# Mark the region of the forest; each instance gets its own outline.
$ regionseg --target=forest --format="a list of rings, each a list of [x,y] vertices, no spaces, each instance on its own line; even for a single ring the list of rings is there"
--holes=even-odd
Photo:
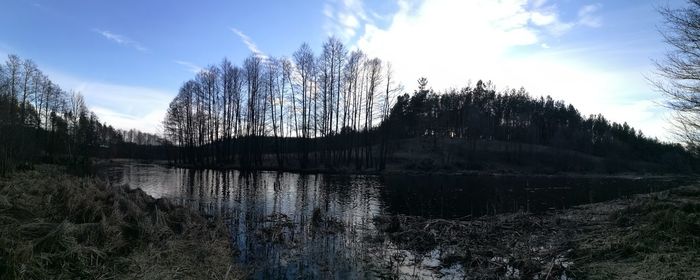
[[[382,170],[391,159],[391,153],[401,148],[399,139],[430,138],[436,147],[439,139],[464,139],[464,150],[475,150],[479,141],[499,141],[537,145],[578,152],[616,161],[649,161],[669,166],[669,171],[689,171],[695,164],[694,151],[688,151],[680,144],[662,143],[625,124],[611,122],[601,115],[583,116],[573,105],[547,97],[532,97],[524,88],[497,90],[494,84],[480,80],[473,85],[437,92],[428,87],[428,78],[419,78],[417,89],[411,94],[401,94],[402,87],[395,82],[391,64],[366,55],[360,50],[350,50],[332,36],[323,44],[321,53],[316,55],[306,42],[290,57],[274,58],[253,53],[238,66],[224,58],[220,64],[207,67],[181,86],[178,94],[170,104],[163,126],[168,146],[168,159],[172,162],[189,166],[233,166],[239,168],[279,167],[296,166],[302,169],[313,167],[368,169]]]
[[[572,105],[546,97],[532,97],[524,88],[497,90],[494,84],[480,80],[473,85],[437,92],[428,86],[428,78],[419,78],[413,94],[401,93],[404,89],[394,81],[391,64],[369,57],[359,50],[349,50],[336,38],[329,38],[323,45],[321,54],[316,56],[308,45],[304,44],[289,58],[273,58],[252,53],[240,67],[225,59],[218,65],[209,66],[183,85],[167,110],[162,136],[133,130],[120,130],[101,122],[87,107],[82,94],[64,90],[45,75],[33,61],[10,55],[0,69],[0,171],[5,172],[37,162],[61,162],[79,166],[92,157],[167,160],[173,164],[196,167],[229,166],[238,168],[319,169],[383,170],[392,159],[392,153],[402,149],[401,140],[422,139],[439,147],[439,139],[464,140],[460,148],[468,153],[475,153],[479,142],[500,141],[521,150],[520,144],[538,145],[579,152],[620,162],[629,161],[655,162],[668,167],[665,171],[688,172],[696,167],[696,153],[679,144],[662,143],[627,125],[611,122],[601,115],[584,116]]]
[[[91,157],[114,157],[147,158],[155,154],[163,142],[162,138],[156,135],[133,130],[121,130],[100,122],[97,116],[87,108],[84,97],[80,93],[64,90],[41,71],[32,60],[21,58],[15,55],[9,55],[6,61],[0,67],[0,174],[4,174],[17,168],[26,168],[37,162],[66,164],[74,167],[80,172],[87,167]]]

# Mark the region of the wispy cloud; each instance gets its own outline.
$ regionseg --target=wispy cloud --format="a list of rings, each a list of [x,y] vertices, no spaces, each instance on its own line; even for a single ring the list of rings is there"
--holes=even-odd
[[[169,104],[173,97],[171,90],[137,86],[94,81],[50,69],[45,70],[49,77],[64,89],[71,89],[82,93],[90,110],[96,113],[100,120],[116,128],[125,129],[134,128],[145,132],[156,133],[161,132],[162,122]]]
[[[267,58],[267,56],[262,52],[251,38],[247,35],[241,31],[235,28],[230,28],[230,30],[238,36],[240,37],[240,38],[250,51],[255,54],[255,55],[263,58]]]
[[[203,69],[202,67],[187,61],[175,60],[174,62],[187,68],[188,70],[189,71],[196,74],[197,73],[201,72]]]
[[[546,4],[547,0],[535,0],[533,1],[532,2],[532,7],[536,8],[540,8],[541,7],[545,4]]]
[[[579,19],[578,23],[584,26],[592,27],[596,28],[602,26],[602,18],[595,14],[602,6],[601,4],[590,4],[592,5],[587,5],[579,9],[578,14]]]
[[[371,23],[373,22],[372,18],[368,17],[367,14],[372,14],[374,18],[381,19],[385,17],[374,12],[373,11],[367,12],[362,1],[358,0],[331,0],[324,3],[323,13],[326,19],[324,26],[327,35],[332,36],[337,36],[343,40],[347,41],[355,37],[359,33],[362,26],[366,23]],[[399,1],[402,6],[404,1]]]
[[[600,4],[594,4],[586,5],[580,8],[579,9],[575,18],[568,20],[562,20],[556,5],[552,4],[548,5],[544,0],[539,3],[535,3],[528,11],[530,15],[530,21],[534,27],[536,27],[545,31],[550,35],[557,36],[561,36],[569,32],[574,28],[578,26],[593,28],[597,28],[602,26],[602,17],[597,15],[597,11],[603,6]]]
[[[148,51],[148,49],[138,42],[126,36],[118,34],[105,30],[95,29],[92,30],[107,39],[122,45],[130,47],[142,52]]]

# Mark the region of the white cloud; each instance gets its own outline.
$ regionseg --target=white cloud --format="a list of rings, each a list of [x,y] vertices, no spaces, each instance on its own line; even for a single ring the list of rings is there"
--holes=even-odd
[[[531,19],[533,23],[534,24],[538,26],[545,26],[553,23],[558,20],[557,19],[556,15],[553,13],[546,13],[538,11],[536,11],[531,13]]]
[[[97,29],[93,29],[93,31],[99,34],[105,38],[112,41],[125,46],[131,47],[142,52],[148,51],[148,49],[138,42],[129,38],[126,36],[114,33],[109,31]]]
[[[231,31],[240,37],[240,38],[250,51],[255,54],[255,55],[263,58],[267,58],[267,56],[261,51],[250,37],[241,31],[235,28],[230,28]]]
[[[333,17],[334,13],[333,7],[329,4],[327,2],[324,6],[323,13],[325,17],[329,18]]]
[[[187,68],[188,70],[189,71],[196,74],[202,71],[203,69],[202,67],[187,61],[175,60],[174,62]]]
[[[326,18],[324,28],[328,36],[337,36],[343,40],[347,41],[355,37],[355,36],[360,30],[363,24],[373,22],[371,18],[367,16],[368,13],[365,9],[362,1],[358,0],[330,0],[324,4],[323,14]],[[383,17],[375,13],[370,13],[374,16],[372,17],[381,19]]]
[[[578,23],[585,26],[597,28],[602,26],[602,18],[594,13],[601,8],[601,4],[590,4],[592,5],[587,5],[579,9],[578,14],[579,19]]]
[[[570,50],[550,47],[545,41],[574,31],[576,27],[600,27],[601,19],[594,14],[600,9],[601,5],[583,6],[570,22],[562,20],[556,8],[545,1],[506,0],[500,1],[483,0],[469,1],[430,0],[421,2],[418,6],[400,5],[400,9],[392,17],[387,27],[381,28],[367,21],[355,30],[361,31],[355,45],[369,54],[391,62],[394,66],[396,78],[409,90],[415,87],[417,78],[424,76],[428,78],[430,87],[437,89],[466,86],[469,80],[489,79],[502,89],[506,87],[517,88],[523,86],[536,96],[549,95],[573,104],[585,115],[601,113],[613,121],[624,122],[643,130],[645,134],[668,140],[668,134],[661,124],[665,114],[653,102],[637,101],[655,95],[648,87],[642,75],[646,69],[618,70],[595,66],[588,60],[584,60],[586,54],[572,55]]]
[[[132,129],[136,129],[140,131],[156,134],[162,134],[162,126],[161,124],[166,114],[166,110],[153,110],[144,115],[138,116],[120,113],[114,110],[98,106],[90,106],[90,108],[98,117],[100,121],[108,125],[111,125],[116,128],[127,130]]]
[[[406,6],[402,7],[394,16],[388,28],[383,29],[371,24],[365,24],[365,33],[361,35],[357,42],[357,46],[371,55],[392,61],[401,81],[411,81],[409,86],[420,76],[428,75],[432,85],[438,88],[462,85],[470,78],[485,77],[485,68],[497,65],[509,49],[516,46],[531,45],[539,42],[537,30],[529,27],[529,12],[521,5],[523,1],[452,1],[437,0],[424,2],[413,12]]]
[[[562,20],[556,7],[554,4],[545,6],[545,2],[535,4],[533,8],[529,9],[531,23],[535,26],[542,29],[552,36],[561,36],[571,31],[574,27],[579,26],[594,28],[602,27],[602,18],[595,13],[603,6],[599,4],[593,4],[584,6],[579,9],[576,18],[571,20]]]
[[[116,128],[125,129],[134,128],[145,132],[160,133],[161,124],[168,106],[173,97],[168,91],[146,87],[99,82],[86,80],[59,72],[47,70],[48,76],[60,86],[67,90],[74,90],[83,94],[89,109],[96,113],[101,121]]]

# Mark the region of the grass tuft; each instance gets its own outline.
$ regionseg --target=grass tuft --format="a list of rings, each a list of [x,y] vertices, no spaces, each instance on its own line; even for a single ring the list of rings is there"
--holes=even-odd
[[[207,220],[191,210],[176,206],[165,200],[154,199],[140,190],[132,190],[125,186],[111,187],[93,178],[81,178],[67,175],[65,170],[55,166],[42,165],[30,170],[14,173],[10,177],[0,180],[0,279],[7,279],[181,279],[202,278],[220,279],[242,277],[240,273],[232,273],[232,257],[226,228],[220,220],[213,221]]]

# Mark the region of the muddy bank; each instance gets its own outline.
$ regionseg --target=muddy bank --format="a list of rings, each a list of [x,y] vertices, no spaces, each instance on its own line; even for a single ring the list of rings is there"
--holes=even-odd
[[[165,199],[154,199],[140,190],[131,190],[125,186],[110,186],[94,178],[80,178],[67,175],[64,169],[56,166],[42,165],[33,170],[15,173],[8,178],[0,178],[0,279],[44,279],[51,278],[72,279],[81,278],[102,279],[189,279],[196,278],[219,279],[232,279],[242,277],[241,269],[232,264],[232,254],[225,225],[219,220],[207,220],[195,212],[183,207],[176,206]]]
[[[459,265],[466,279],[699,279],[700,269],[696,264],[700,257],[700,186],[691,186],[602,203],[584,205],[565,210],[540,214],[516,213],[471,218],[467,217],[461,220],[429,219],[413,216],[380,216],[374,220],[381,233],[374,242],[391,242],[400,250],[404,250],[418,256],[430,256],[439,260],[439,264],[425,268],[440,271]]]

